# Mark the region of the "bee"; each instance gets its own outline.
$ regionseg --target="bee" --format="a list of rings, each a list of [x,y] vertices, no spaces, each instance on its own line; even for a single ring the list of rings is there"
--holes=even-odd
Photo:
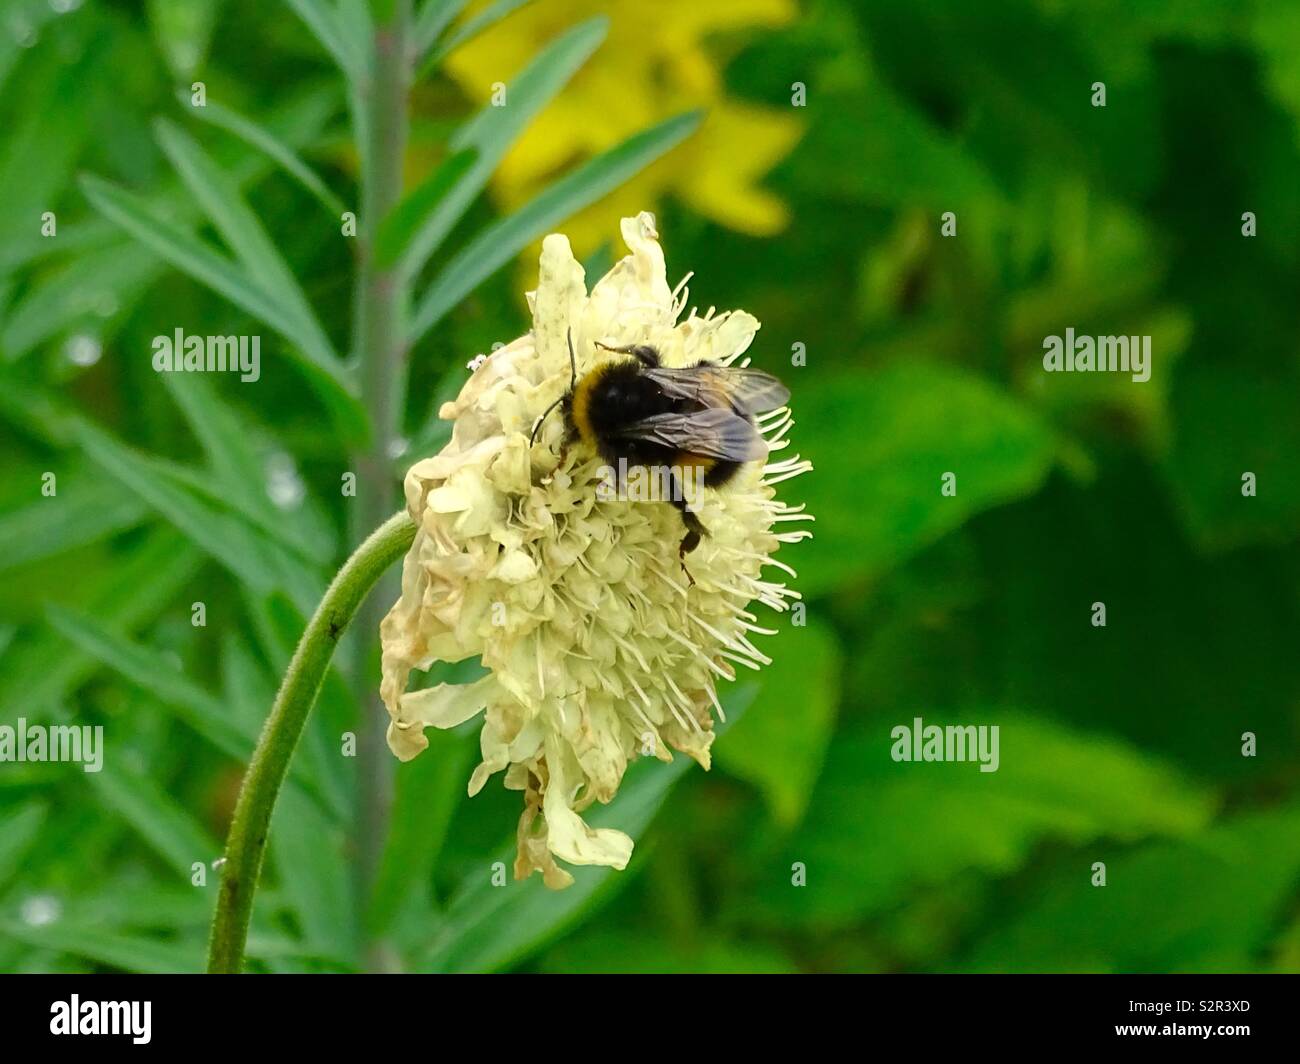
[[[704,487],[717,489],[729,483],[744,463],[766,458],[769,449],[753,423],[753,415],[783,406],[791,393],[775,376],[755,369],[727,367],[707,360],[687,367],[665,367],[656,348],[642,344],[613,347],[596,343],[615,356],[578,377],[571,330],[568,339],[572,378],[568,390],[539,417],[530,438],[530,447],[545,418],[560,405],[566,429],[564,447],[578,442],[590,448],[615,470],[638,466],[649,470],[668,469],[671,487],[669,500],[680,512],[686,532],[679,546],[679,558],[693,551],[708,532],[686,499],[677,471],[690,467],[702,473]]]

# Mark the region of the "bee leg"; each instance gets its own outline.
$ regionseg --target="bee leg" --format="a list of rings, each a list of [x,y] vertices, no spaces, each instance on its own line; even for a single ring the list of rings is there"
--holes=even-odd
[[[708,531],[693,510],[688,507],[684,492],[675,474],[673,474],[671,502],[679,511],[687,531],[679,546],[679,560],[689,582],[693,586],[695,582],[685,564],[685,556],[697,548],[703,536],[708,535]]]

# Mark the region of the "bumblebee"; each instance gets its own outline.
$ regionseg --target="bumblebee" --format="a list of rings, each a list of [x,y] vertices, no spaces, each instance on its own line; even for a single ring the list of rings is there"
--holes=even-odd
[[[596,343],[614,356],[578,378],[571,331],[568,340],[571,368],[571,387],[540,417],[533,430],[530,445],[545,418],[558,405],[565,421],[565,448],[576,442],[593,449],[607,464],[620,471],[629,467],[668,470],[672,487],[669,500],[680,512],[686,531],[679,547],[680,558],[693,551],[708,532],[690,506],[676,472],[690,467],[701,473],[704,487],[719,488],[729,482],[744,463],[766,458],[769,449],[753,423],[753,415],[785,405],[790,393],[778,378],[756,369],[727,367],[706,360],[688,367],[665,367],[656,348],[644,344],[613,347]]]

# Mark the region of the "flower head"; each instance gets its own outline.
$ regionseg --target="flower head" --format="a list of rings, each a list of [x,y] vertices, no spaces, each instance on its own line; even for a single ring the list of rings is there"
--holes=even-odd
[[[439,455],[415,463],[405,479],[406,502],[419,530],[404,564],[401,596],[384,621],[382,695],[391,716],[388,744],[405,761],[426,748],[425,727],[451,728],[482,712],[481,761],[468,784],[472,796],[499,770],[508,788],[524,791],[515,873],[519,879],[540,870],[548,887],[566,887],[573,879],[556,861],[625,867],[633,841],[619,830],[589,828],[579,814],[593,802],[613,799],[629,761],[644,753],[668,762],[677,749],[709,768],[717,678],[733,679],[736,665],[755,669],[769,661],[750,639],[764,630],[748,607],[754,599],[780,612],[799,596],[785,582],[764,578],[765,567],[794,572],[772,556],[779,545],[811,534],[788,523],[812,518],[776,500],[773,484],[811,468],[797,457],[746,465],[724,489],[704,492],[694,505],[709,533],[688,557],[689,577],[678,560],[681,515],[668,503],[628,501],[600,492],[602,460],[578,447],[564,448],[561,418],[546,419],[531,446],[529,437],[540,415],[570,384],[568,337],[572,336],[579,375],[609,356],[599,345],[650,344],[670,367],[708,359],[729,364],[743,355],[760,324],[742,311],[684,317],[685,285],[670,289],[652,215],[644,213],[621,224],[630,253],[589,291],[566,237],[552,234],[543,242],[538,289],[530,295],[533,330],[485,359],[441,415],[454,422],[451,440]],[[406,692],[411,670],[476,657],[488,671],[478,682]],[[771,450],[785,449],[792,416],[785,407],[756,420]]]

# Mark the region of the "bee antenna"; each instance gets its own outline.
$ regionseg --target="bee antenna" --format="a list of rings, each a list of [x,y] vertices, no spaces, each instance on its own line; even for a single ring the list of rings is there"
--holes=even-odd
[[[529,445],[531,449],[539,430],[548,415],[564,400],[565,396],[561,394],[546,410],[536,422],[530,435]],[[572,338],[572,331],[571,326],[567,332],[568,345],[571,367],[571,382],[570,393],[576,386],[576,360]]]
[[[531,449],[537,434],[546,418],[563,400],[563,395],[550,405],[537,421],[534,426],[530,438],[529,445]]]

